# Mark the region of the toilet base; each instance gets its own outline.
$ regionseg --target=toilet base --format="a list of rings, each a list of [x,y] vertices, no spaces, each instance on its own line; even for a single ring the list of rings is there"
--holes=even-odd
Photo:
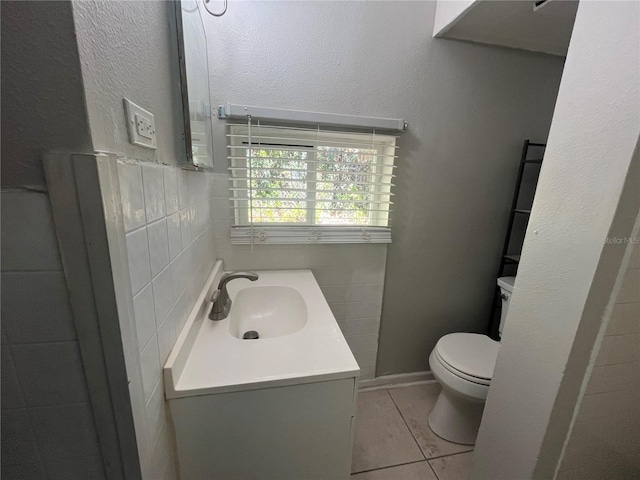
[[[462,397],[450,391],[446,388],[443,388],[428,418],[428,423],[432,431],[445,440],[455,443],[467,445],[474,445],[476,440],[484,408],[484,402],[473,401]]]

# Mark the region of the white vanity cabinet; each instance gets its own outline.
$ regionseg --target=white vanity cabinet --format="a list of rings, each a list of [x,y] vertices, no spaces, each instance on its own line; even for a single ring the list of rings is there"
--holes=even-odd
[[[359,368],[312,273],[308,270],[261,272],[257,281],[239,279],[229,282],[228,291],[232,304],[228,317],[218,321],[208,319],[209,302],[222,274],[219,262],[211,274],[164,367],[164,386],[177,447],[178,465],[181,480],[272,480],[348,480],[350,472]],[[259,339],[243,339],[242,333],[247,329],[260,334]]]
[[[170,400],[170,410],[174,423],[178,453],[181,480],[212,479],[293,479],[349,479],[350,471],[357,382],[355,377],[343,379],[279,387],[188,397]]]

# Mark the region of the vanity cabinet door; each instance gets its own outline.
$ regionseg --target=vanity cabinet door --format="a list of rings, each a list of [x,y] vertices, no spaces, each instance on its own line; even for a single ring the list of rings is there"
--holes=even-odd
[[[352,424],[355,413],[353,396],[356,379],[352,377],[336,380],[296,385],[182,398],[169,401],[171,414],[175,428],[181,479],[210,478],[256,479],[349,479],[353,436]]]

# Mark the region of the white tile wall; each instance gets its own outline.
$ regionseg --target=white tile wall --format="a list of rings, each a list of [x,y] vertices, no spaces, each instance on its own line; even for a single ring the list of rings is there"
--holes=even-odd
[[[36,440],[39,446],[41,456],[45,462],[56,462],[62,459],[69,458],[69,451],[73,452],[74,456],[81,457],[98,456],[100,452],[97,437],[88,441],[87,432],[93,430],[93,415],[89,403],[71,404],[36,408],[29,412],[36,435]]]
[[[229,242],[230,212],[228,207],[226,175],[187,171],[175,167],[119,161],[118,167],[134,307],[134,320],[139,350],[139,365],[142,375],[141,391],[146,405],[145,432],[137,432],[146,450],[140,454],[145,478],[172,478],[175,474],[175,460],[167,423],[161,369],[216,258],[216,249],[228,269],[312,269],[361,367],[363,379],[374,377],[386,256],[386,246],[380,245],[255,246],[252,253],[250,246],[232,246]]]
[[[144,194],[143,189],[137,187],[142,184],[142,173],[140,167],[135,165],[121,164],[118,167],[120,182],[121,199],[123,211],[123,216],[125,228],[128,231],[141,226],[145,224],[145,217]]]
[[[147,226],[147,231],[149,246],[150,261],[151,275],[155,277],[157,275],[169,264],[169,259],[168,234],[166,220],[167,219],[163,218]]]
[[[138,350],[141,352],[155,333],[157,329],[156,324],[154,298],[152,283],[148,283],[133,299],[134,305],[134,312],[137,338],[138,342]]]
[[[144,432],[136,432],[145,450],[140,454],[144,477],[152,480],[175,478],[175,457],[167,422],[161,370],[192,307],[217,257],[215,247],[210,205],[211,198],[212,174],[183,170],[177,167],[119,161],[118,170],[126,237],[126,241],[134,305],[134,321],[139,351],[138,361],[142,376],[142,385],[134,390],[143,392],[145,407]]]
[[[135,295],[151,280],[151,275],[149,249],[147,233],[147,229],[143,227],[126,235],[126,242],[132,289]]]
[[[180,226],[180,213],[176,212],[166,218],[168,234],[168,243],[170,255],[170,260],[173,260],[181,252],[182,248],[182,236]]]
[[[361,380],[375,377],[375,371],[387,249],[385,245],[297,245],[291,246],[267,245],[255,245],[252,251],[251,246],[230,244],[229,235],[231,220],[228,197],[228,176],[224,174],[213,174],[213,198],[211,204],[214,221],[215,240],[220,258],[224,261],[225,268],[230,270],[251,269],[259,270],[280,269],[311,269],[323,292],[361,368]]]
[[[2,322],[4,330],[14,343],[28,343],[57,341],[61,342],[75,340],[76,336],[74,325],[70,320],[72,316],[67,296],[66,282],[62,271],[41,271],[39,272],[4,272],[2,279]],[[43,312],[47,312],[45,322],[42,317]]]
[[[619,293],[584,396],[557,478],[561,480],[581,480],[587,478],[637,479],[640,475],[640,246],[635,246],[630,264],[625,274],[622,287]]]
[[[10,349],[13,360],[18,376],[26,405],[30,407],[54,405],[81,402],[88,402],[87,388],[80,354],[77,342],[50,342],[52,343],[12,345]]]
[[[163,169],[157,168],[143,168],[142,172],[143,176],[144,199],[146,216],[146,223],[149,224],[154,221],[165,217],[164,174]]]
[[[2,478],[12,479],[105,478],[82,364],[48,197],[46,193],[21,190],[3,190],[1,194],[2,218],[2,365],[1,458]]]
[[[6,190],[2,189],[2,271],[14,271],[18,272],[33,271],[61,271],[62,267],[48,195],[44,193],[24,190]]]
[[[148,402],[155,387],[159,382],[161,374],[161,366],[164,361],[160,359],[159,350],[156,333],[154,333],[149,341],[145,346],[140,353],[140,365],[141,369],[144,395],[145,402]]]

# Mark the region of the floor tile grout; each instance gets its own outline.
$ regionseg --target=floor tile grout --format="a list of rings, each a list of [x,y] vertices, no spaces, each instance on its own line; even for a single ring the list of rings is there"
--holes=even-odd
[[[351,475],[353,475],[372,472],[380,470],[385,470],[397,467],[414,464],[418,463],[427,462],[426,458],[421,460],[418,460],[404,463],[396,464],[382,467],[366,470],[364,470],[356,472],[352,472]]]
[[[427,461],[440,458],[466,453],[470,452],[474,450],[473,446],[468,450],[463,451],[459,452],[442,455],[431,457],[427,457],[417,441],[417,440],[411,429],[405,419],[400,408],[397,405],[391,393],[387,391],[391,399],[399,413],[405,424],[406,425],[424,457]]]
[[[424,460],[428,460],[422,448],[418,442],[413,432],[409,426],[401,411],[390,392],[389,392],[387,388],[387,392],[403,421],[409,431],[417,446],[424,459]]]
[[[386,466],[372,469],[353,472],[349,475],[351,476],[359,474],[366,473],[374,472],[380,470],[385,470],[402,466],[426,462],[430,469],[438,480],[439,480],[439,477],[431,464],[431,460],[438,460],[443,458],[456,456],[473,452],[473,450],[466,451],[434,457],[427,459],[427,458],[410,462],[403,463]]]
[[[436,479],[440,480],[437,473],[433,467],[430,462],[431,459],[447,457],[452,455],[444,455],[439,457],[427,458],[422,448],[418,442],[413,432],[409,426],[401,410],[398,406],[390,392],[389,392],[387,388],[387,393],[388,393],[394,405],[398,411],[403,421],[407,427],[420,451],[423,457],[429,468],[433,473]],[[417,463],[416,461],[412,463]]]
[[[465,451],[464,451],[448,454],[437,456],[426,459],[428,461],[439,459],[452,456],[460,455],[468,453],[473,452],[473,449]]]
[[[440,479],[437,473],[429,461],[428,460],[426,461],[430,469],[433,473],[436,479],[439,480],[441,480]]]
[[[401,418],[403,423],[411,435],[423,459],[402,463],[383,466],[355,472],[351,472],[351,475],[354,475],[373,472],[380,470],[385,470],[419,463],[426,462],[436,479],[440,480],[440,478],[431,462],[431,461],[473,452],[475,446],[468,446],[470,450],[461,451],[432,457],[428,458],[417,439],[413,431],[409,425],[403,413],[388,388],[380,388],[380,390],[384,389],[386,392]]]
[[[377,470],[381,470],[410,464],[423,462],[427,460],[422,450],[416,440],[412,432],[401,413],[392,396],[387,388],[382,388],[387,394],[389,398],[399,414],[405,427],[406,427],[417,446],[419,451],[423,458],[419,460],[409,462],[394,464],[376,468],[354,472],[350,472],[350,476],[362,473],[372,472]]]

